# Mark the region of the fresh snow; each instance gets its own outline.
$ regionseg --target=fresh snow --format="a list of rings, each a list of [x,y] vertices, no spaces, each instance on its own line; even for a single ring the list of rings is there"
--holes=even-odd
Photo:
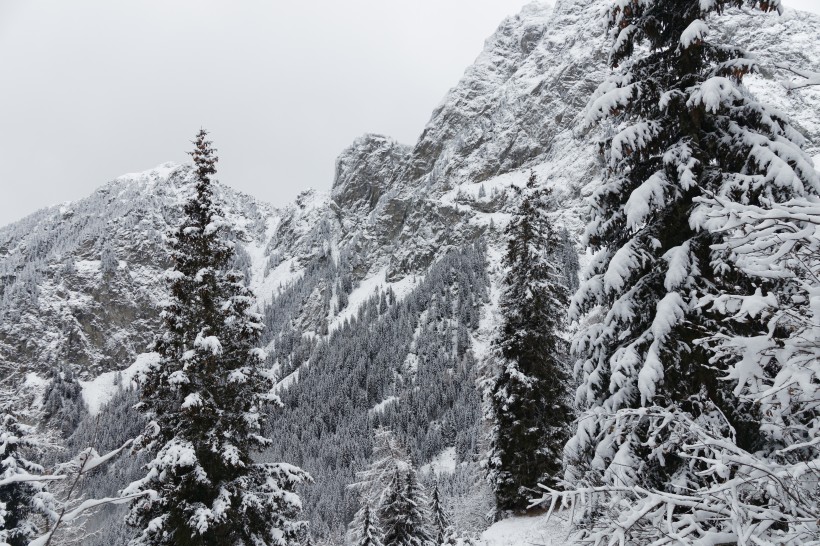
[[[568,546],[575,544],[569,538],[568,514],[561,512],[555,512],[548,518],[546,513],[511,517],[496,523],[482,533],[480,540],[483,546],[559,546],[563,545]]]
[[[377,273],[362,280],[349,296],[347,306],[336,315],[330,325],[329,330],[332,332],[342,326],[345,320],[354,317],[362,305],[372,296],[391,288],[395,295],[397,301],[401,301],[421,279],[415,275],[409,275],[395,282],[386,281],[387,267],[383,267]]]
[[[442,474],[452,474],[456,468],[456,452],[455,447],[447,447],[439,453],[428,463],[424,465],[420,469],[422,473],[426,473],[431,472],[438,476]]]
[[[368,412],[372,415],[382,412],[390,404],[398,401],[399,399],[396,395],[391,395],[386,398],[372,407]]]
[[[91,416],[97,415],[102,407],[109,402],[120,389],[130,386],[136,386],[136,379],[139,374],[147,370],[150,365],[158,361],[159,353],[144,353],[137,356],[135,362],[127,368],[119,371],[106,372],[89,381],[80,381],[82,395]],[[117,380],[119,374],[119,383]]]

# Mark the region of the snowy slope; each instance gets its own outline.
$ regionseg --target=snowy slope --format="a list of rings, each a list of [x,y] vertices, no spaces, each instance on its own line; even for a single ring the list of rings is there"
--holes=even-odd
[[[568,546],[575,543],[570,539],[569,517],[567,513],[557,512],[548,517],[547,513],[537,513],[532,515],[511,517],[495,523],[480,535],[480,544],[486,546]]]

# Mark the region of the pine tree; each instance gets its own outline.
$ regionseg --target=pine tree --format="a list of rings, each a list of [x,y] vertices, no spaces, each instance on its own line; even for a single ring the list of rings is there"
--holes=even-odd
[[[441,546],[447,544],[455,544],[454,530],[450,516],[446,511],[441,501],[438,484],[436,481],[431,498],[431,506],[430,510],[431,514],[433,531],[436,545]]]
[[[567,346],[560,336],[568,299],[560,266],[562,259],[559,236],[546,215],[548,192],[536,187],[536,176],[532,173],[518,212],[507,227],[506,234],[508,245],[503,264],[506,268],[500,305],[503,323],[496,344],[496,354],[503,368],[493,382],[490,393],[491,417],[494,421],[488,464],[488,478],[495,493],[497,507],[502,510],[518,510],[527,508],[539,483],[554,485],[562,469],[562,450],[568,436],[568,429],[572,416],[568,395],[568,374],[565,368]]]
[[[593,94],[587,113],[589,123],[610,120],[612,136],[602,143],[608,163],[606,182],[594,195],[587,240],[595,252],[585,281],[574,298],[569,317],[586,321],[573,344],[580,382],[577,401],[584,409],[575,435],[568,444],[567,480],[592,501],[585,506],[590,540],[664,544],[684,542],[731,542],[765,534],[767,543],[795,543],[784,532],[788,514],[801,514],[776,483],[782,478],[748,464],[768,440],[755,402],[743,394],[737,378],[749,370],[738,358],[723,358],[710,349],[710,340],[770,332],[766,313],[743,311],[743,303],[760,302],[777,283],[749,277],[718,249],[729,230],[716,230],[710,221],[735,204],[769,205],[819,190],[809,158],[800,149],[801,138],[781,115],[756,102],[741,85],[743,76],[757,69],[753,60],[738,48],[707,41],[707,17],[728,7],[755,3],[763,10],[776,9],[780,2],[657,0],[618,0],[608,15],[614,43],[609,60],[618,70]],[[600,319],[587,321],[583,313],[594,313]]]
[[[262,368],[263,354],[256,347],[262,327],[259,316],[249,310],[254,300],[239,273],[227,269],[233,254],[232,244],[224,238],[227,224],[214,200],[211,176],[215,174],[217,158],[204,129],[197,136],[192,154],[194,162],[195,194],[185,206],[183,223],[171,235],[173,268],[168,274],[172,299],[163,312],[164,332],[155,343],[158,358],[145,375],[140,402],[152,421],[153,435],[146,438],[147,446],[156,456],[148,465],[148,475],[128,487],[124,493],[151,489],[157,494],[133,504],[128,523],[140,529],[133,545],[284,545],[293,543],[305,526],[294,520],[301,507],[293,488],[310,478],[302,471],[288,464],[254,463],[251,452],[271,444],[261,433],[263,405],[279,401],[273,393],[273,376]]]
[[[35,518],[40,516],[50,520],[55,518],[55,501],[52,494],[47,491],[45,481],[42,477],[43,468],[25,457],[24,451],[36,449],[37,444],[32,436],[35,429],[18,421],[12,413],[4,410],[0,415],[0,544],[7,544],[11,546],[27,546],[37,535],[38,531]]]

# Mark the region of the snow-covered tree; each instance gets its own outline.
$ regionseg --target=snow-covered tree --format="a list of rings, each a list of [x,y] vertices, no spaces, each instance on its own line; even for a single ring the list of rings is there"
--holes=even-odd
[[[355,546],[383,546],[381,539],[382,534],[377,521],[375,515],[371,509],[369,504],[365,504],[361,512],[361,518],[359,522],[354,522]]]
[[[410,466],[404,473],[396,471],[383,494],[378,514],[380,524],[384,530],[383,539],[384,546],[431,546],[434,542],[435,538],[430,527],[430,519],[426,508],[428,501],[416,476],[415,470]]]
[[[507,251],[502,264],[506,267],[500,303],[502,322],[496,342],[496,354],[501,368],[490,387],[491,447],[487,462],[489,482],[495,493],[497,507],[502,510],[519,510],[527,507],[539,483],[555,484],[562,472],[562,453],[573,415],[568,394],[569,384],[566,366],[568,347],[560,334],[566,315],[567,293],[561,265],[563,260],[560,238],[546,214],[548,193],[537,186],[534,172],[529,179],[519,210],[506,229]]]
[[[144,442],[154,455],[145,477],[131,484],[123,493],[154,490],[153,494],[134,503],[128,521],[139,530],[133,545],[285,545],[294,543],[305,527],[295,519],[302,507],[293,489],[310,478],[300,469],[285,463],[256,463],[251,452],[271,444],[261,433],[264,405],[279,402],[273,391],[275,378],[262,367],[263,354],[256,346],[262,326],[259,316],[249,310],[254,300],[239,273],[228,269],[234,251],[225,235],[228,225],[214,199],[211,176],[215,174],[217,158],[204,129],[196,137],[193,155],[196,181],[195,193],[185,206],[182,224],[170,235],[173,267],[168,273],[171,297],[163,313],[164,331],[155,344],[159,356],[147,371],[141,386],[141,404],[152,421]]]
[[[56,427],[63,433],[64,437],[70,436],[78,426],[87,411],[82,395],[82,389],[70,366],[62,366],[52,369],[51,376],[51,381],[48,385],[43,395],[43,410],[45,419],[52,425]]]
[[[773,320],[778,301],[787,301],[793,293],[778,277],[752,271],[744,255],[764,250],[748,239],[746,249],[736,245],[753,230],[737,221],[736,211],[772,210],[798,199],[816,200],[820,183],[808,157],[801,150],[802,138],[780,114],[756,102],[742,85],[743,76],[757,69],[754,61],[739,48],[707,41],[709,14],[747,3],[768,11],[779,7],[779,2],[720,0],[700,1],[618,0],[608,14],[614,43],[609,59],[616,72],[596,91],[588,107],[588,121],[610,120],[612,136],[603,143],[609,168],[604,185],[595,193],[587,238],[595,253],[585,281],[573,300],[571,319],[593,312],[598,320],[587,320],[573,343],[580,382],[576,401],[584,408],[576,433],[567,446],[567,482],[577,490],[560,496],[585,501],[586,529],[581,536],[592,543],[743,543],[753,537],[757,544],[801,544],[817,534],[817,499],[797,484],[816,471],[816,407],[801,395],[793,407],[789,396],[799,384],[816,400],[817,370],[803,366],[796,382],[797,361],[782,384],[777,379],[788,365],[773,352],[795,336],[785,321]],[[777,423],[772,411],[778,405],[789,413],[785,423]],[[771,228],[761,219],[757,229]],[[793,427],[802,430],[790,438]]]
[[[430,510],[434,537],[436,546],[455,544],[455,534],[450,516],[443,505],[440,495],[438,483],[434,484],[431,500]]]
[[[109,276],[115,273],[119,266],[119,262],[113,248],[109,242],[106,242],[103,246],[100,256],[100,269],[104,277],[105,276]]]
[[[38,535],[38,517],[53,521],[56,517],[54,496],[46,489],[48,477],[43,476],[44,470],[41,466],[27,459],[26,451],[36,450],[38,446],[34,436],[34,428],[22,423],[8,410],[3,410],[0,414],[0,544],[7,544],[11,546],[26,546]]]

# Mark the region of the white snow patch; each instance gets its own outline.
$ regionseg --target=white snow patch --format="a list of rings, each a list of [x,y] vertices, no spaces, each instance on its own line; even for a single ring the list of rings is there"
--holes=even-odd
[[[297,369],[289,374],[276,384],[274,388],[274,392],[279,393],[287,389],[293,384],[298,381],[299,375],[299,369]]]
[[[456,468],[456,452],[455,447],[447,447],[435,456],[431,462],[426,464],[421,467],[421,472],[426,473],[431,472],[437,475],[454,473]]]
[[[546,513],[512,517],[499,521],[483,532],[480,539],[481,544],[485,546],[520,546],[529,545],[548,546],[571,545],[575,543],[569,539],[569,518],[566,512],[554,512],[548,519]]]
[[[399,400],[397,396],[392,395],[378,403],[369,410],[369,414],[371,415],[382,412],[388,405]]]
[[[358,287],[354,289],[348,297],[348,305],[336,315],[330,325],[329,331],[332,332],[342,326],[345,320],[354,317],[362,305],[373,295],[391,288],[396,296],[396,300],[400,301],[409,294],[421,279],[415,275],[409,275],[395,282],[386,282],[387,267],[383,267],[375,274],[362,280]]]
[[[137,375],[147,370],[151,364],[158,362],[159,358],[159,353],[144,353],[137,356],[133,364],[127,368],[119,371],[106,372],[89,381],[80,381],[82,395],[91,416],[97,415],[102,407],[110,401],[121,388],[129,386],[137,387],[136,380]],[[120,380],[117,384],[118,373]]]
[[[100,260],[81,260],[75,262],[75,267],[79,275],[80,274],[95,274],[100,270],[101,262]]]

